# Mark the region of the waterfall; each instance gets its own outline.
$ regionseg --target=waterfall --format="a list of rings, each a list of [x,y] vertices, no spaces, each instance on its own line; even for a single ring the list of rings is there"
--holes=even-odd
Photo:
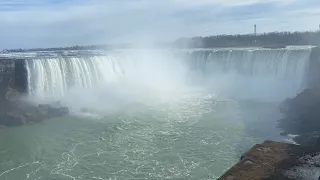
[[[53,96],[60,97],[68,92],[71,88],[86,89],[107,85],[113,83],[129,83],[134,84],[137,86],[151,86],[158,89],[167,86],[172,86],[172,84],[178,84],[180,80],[177,80],[183,76],[183,67],[179,61],[174,60],[173,56],[169,55],[164,56],[157,53],[142,54],[136,55],[135,53],[123,54],[115,54],[114,53],[106,55],[83,56],[77,57],[66,57],[44,58],[35,58],[27,60],[26,67],[28,74],[28,84],[29,94],[40,97]]]
[[[27,61],[27,68],[29,76],[28,78],[29,88],[29,92],[38,96],[55,95],[59,96],[65,94],[69,88],[74,87],[89,88],[102,83],[106,83],[115,81],[119,78],[125,74],[123,66],[124,62],[122,62],[115,56],[96,56],[92,57],[79,57],[63,58],[41,59],[34,59],[30,61]]]
[[[124,79],[128,81],[138,80],[150,83],[160,83],[161,87],[165,83],[171,82],[173,84],[190,79],[190,74],[199,76],[203,79],[214,79],[214,83],[221,82],[227,83],[231,81],[235,84],[241,81],[248,81],[253,78],[255,82],[254,86],[259,86],[259,83],[266,83],[266,79],[279,82],[294,87],[296,91],[304,86],[306,75],[308,69],[310,56],[312,48],[307,47],[305,48],[267,49],[202,49],[185,51],[181,50],[169,51],[162,53],[150,53],[146,56],[139,52],[139,55],[133,55],[129,53],[116,53],[101,55],[65,57],[33,58],[27,61],[26,66],[28,73],[28,88],[30,94],[43,97],[48,96],[61,96],[68,92],[71,88],[89,88],[110,83],[116,83]],[[233,76],[227,80],[220,77]],[[252,84],[246,84],[246,86],[252,86]]]
[[[311,48],[305,48],[301,49],[250,49],[246,50],[240,49],[215,50],[199,51],[193,51],[189,53],[189,61],[192,68],[197,70],[206,75],[211,75],[232,73],[245,76],[262,77],[273,77],[285,80],[286,79],[293,79],[297,83],[303,83],[306,71],[308,68],[311,51]]]

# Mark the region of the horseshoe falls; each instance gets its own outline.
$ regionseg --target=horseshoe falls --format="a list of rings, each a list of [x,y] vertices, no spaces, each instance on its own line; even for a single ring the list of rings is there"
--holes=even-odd
[[[303,87],[309,58],[310,58],[311,48],[305,49],[297,49],[293,50],[287,49],[273,50],[251,49],[246,49],[202,50],[196,50],[189,52],[166,52],[166,55],[160,54],[162,52],[148,52],[145,54],[139,54],[147,52],[140,52],[121,54],[109,54],[96,56],[78,57],[68,57],[46,58],[34,59],[27,61],[27,68],[29,76],[29,93],[39,96],[60,96],[65,94],[72,88],[86,89],[108,84],[113,83],[123,83],[123,81],[134,83],[140,81],[140,85],[153,85],[162,81],[162,83],[190,83],[190,78],[199,82],[204,82],[206,86],[211,85],[233,89],[240,85],[250,85],[244,87],[248,89],[257,86],[265,88],[276,88],[285,85],[290,89],[296,91]],[[192,77],[191,72],[196,76]],[[258,94],[260,90],[256,90]]]
[[[229,96],[237,96],[237,98],[242,98],[272,100],[279,100],[295,94],[300,90],[306,87],[308,82],[308,71],[311,52],[311,49],[307,48],[308,49],[275,49],[271,50],[261,49],[254,49],[218,50],[211,52],[192,52],[189,61],[192,68],[198,71],[202,78],[206,79],[205,83],[215,87],[216,91],[221,90],[225,93],[229,93]]]
[[[160,180],[165,179],[185,180],[216,179],[235,163],[248,148],[267,139],[281,141],[289,141],[279,136],[280,131],[276,127],[276,120],[280,118],[277,107],[282,100],[292,96],[307,87],[310,73],[313,49],[309,47],[290,47],[283,49],[261,49],[257,48],[227,49],[161,50],[119,50],[85,54],[77,51],[71,55],[62,55],[57,52],[37,56],[37,52],[21,54],[11,54],[11,56],[25,59],[25,68],[27,72],[27,99],[35,103],[58,101],[71,109],[71,116],[49,120],[42,123],[14,128],[0,129],[0,179],[16,180],[21,179],[97,180],[148,179]]]

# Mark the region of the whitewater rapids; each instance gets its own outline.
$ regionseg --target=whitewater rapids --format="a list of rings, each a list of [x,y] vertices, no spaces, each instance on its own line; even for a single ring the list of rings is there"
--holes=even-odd
[[[28,73],[28,89],[30,94],[41,98],[48,97],[61,97],[74,89],[86,89],[109,86],[111,84],[127,84],[160,90],[167,89],[169,91],[182,89],[195,84],[212,88],[216,91],[221,91],[228,92],[230,96],[251,94],[252,98],[279,99],[291,95],[304,88],[306,79],[306,74],[308,70],[311,48],[288,48],[275,50],[255,49],[204,49],[188,51],[180,51],[176,50],[166,51],[125,51],[104,53],[103,55],[65,57],[33,58],[26,61],[26,66]],[[251,98],[246,95],[246,98]]]
[[[58,100],[72,109],[73,114],[69,117],[60,118],[33,125],[0,130],[0,179],[14,180],[18,179],[45,180],[57,179],[66,180],[87,180],[152,179],[158,180],[167,179],[193,180],[206,179],[216,179],[237,161],[244,152],[253,145],[266,139],[284,141],[279,135],[279,131],[276,127],[276,121],[279,117],[277,106],[280,101],[293,95],[305,87],[311,51],[311,47],[296,47],[298,48],[270,49],[249,48],[243,49],[207,49],[185,50],[123,50],[97,53],[85,55],[74,52],[70,55],[54,53],[37,56],[37,52],[26,54],[11,54],[15,57],[26,57],[26,66],[28,77],[28,95],[30,100],[37,102]]]

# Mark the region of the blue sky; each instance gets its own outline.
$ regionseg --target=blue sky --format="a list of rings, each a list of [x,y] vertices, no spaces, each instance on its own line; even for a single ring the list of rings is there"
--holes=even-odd
[[[0,49],[7,48],[19,48],[67,46],[78,44],[82,45],[87,44],[135,42],[144,43],[155,41],[169,41],[180,37],[203,36],[220,34],[251,33],[253,29],[253,24],[257,24],[258,32],[281,31],[302,31],[318,29],[320,22],[320,0],[0,0]]]

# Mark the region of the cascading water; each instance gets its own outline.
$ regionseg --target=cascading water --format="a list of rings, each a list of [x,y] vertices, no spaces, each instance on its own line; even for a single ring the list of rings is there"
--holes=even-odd
[[[279,117],[277,106],[280,101],[304,87],[305,75],[308,70],[311,48],[291,48],[275,50],[259,49],[212,49],[152,51],[142,51],[138,50],[115,52],[105,52],[99,55],[67,56],[55,55],[48,57],[34,57],[27,53],[26,68],[28,72],[28,86],[31,99],[54,98],[62,101],[61,103],[72,109],[71,115],[42,123],[18,128],[0,129],[0,179],[14,180],[19,179],[59,179],[64,180],[101,179],[151,179],[155,180],[172,179],[183,180],[216,179],[240,159],[242,154],[255,144],[267,140],[285,141],[276,127],[276,121]],[[243,100],[245,94],[248,98]]]
[[[305,71],[307,67],[311,52],[312,48],[307,48],[305,49],[278,49],[274,50],[258,49],[247,49],[213,50],[199,51],[195,51],[191,52],[189,56],[189,60],[194,67],[200,69],[203,73],[208,74],[217,74],[236,73],[240,75],[251,76],[276,77],[282,79],[296,79],[296,82],[301,83],[304,77]]]
[[[174,59],[172,54],[163,55],[158,52],[138,53],[127,52],[127,54],[123,53],[112,53],[104,55],[100,55],[76,57],[36,58],[27,60],[26,67],[28,74],[28,83],[29,95],[37,99],[60,100],[60,99],[69,100],[63,96],[71,97],[76,94],[79,96],[91,94],[99,94],[102,96],[108,96],[107,92],[116,93],[113,91],[123,92],[131,98],[135,92],[140,93],[144,90],[144,94],[149,93],[154,91],[168,93],[182,88],[185,75],[187,73],[185,65],[178,59]],[[68,105],[73,104],[69,101]],[[121,96],[125,96],[123,93]]]
[[[53,95],[60,96],[65,94],[71,87],[88,88],[92,87],[101,83],[106,83],[115,81],[119,78],[125,74],[124,70],[119,61],[118,57],[104,56],[99,56],[97,57],[87,57],[79,58],[75,57],[69,58],[40,59],[35,59],[27,62],[27,67],[30,81],[29,88],[30,93],[36,95],[40,96]],[[125,62],[122,62],[123,65]]]
[[[205,84],[213,87],[217,91],[221,91],[230,95],[239,98],[279,100],[293,95],[304,88],[305,88],[307,80],[307,72],[309,67],[310,55],[313,48],[288,48],[286,49],[229,49],[194,51],[189,53],[188,61],[191,65],[192,69],[198,72],[197,74],[206,79]]]
[[[53,96],[61,96],[65,94],[72,88],[92,88],[96,86],[119,82],[121,80],[125,80],[136,83],[136,80],[154,82],[159,81],[159,77],[168,76],[163,81],[171,81],[178,76],[183,83],[193,80],[198,82],[204,82],[207,86],[211,84],[225,91],[242,87],[247,88],[259,86],[261,88],[265,85],[264,89],[274,87],[279,88],[272,91],[275,95],[281,86],[288,88],[280,91],[284,94],[281,98],[287,93],[289,96],[303,88],[310,58],[311,48],[289,49],[282,49],[273,50],[263,49],[237,49],[195,50],[188,52],[179,52],[175,54],[172,52],[166,52],[166,56],[158,58],[152,54],[147,57],[139,55],[117,55],[113,54],[94,56],[54,58],[32,59],[27,62],[27,66],[29,77],[29,93],[40,97]],[[257,89],[253,90],[259,93]],[[211,80],[210,84],[207,80]]]

